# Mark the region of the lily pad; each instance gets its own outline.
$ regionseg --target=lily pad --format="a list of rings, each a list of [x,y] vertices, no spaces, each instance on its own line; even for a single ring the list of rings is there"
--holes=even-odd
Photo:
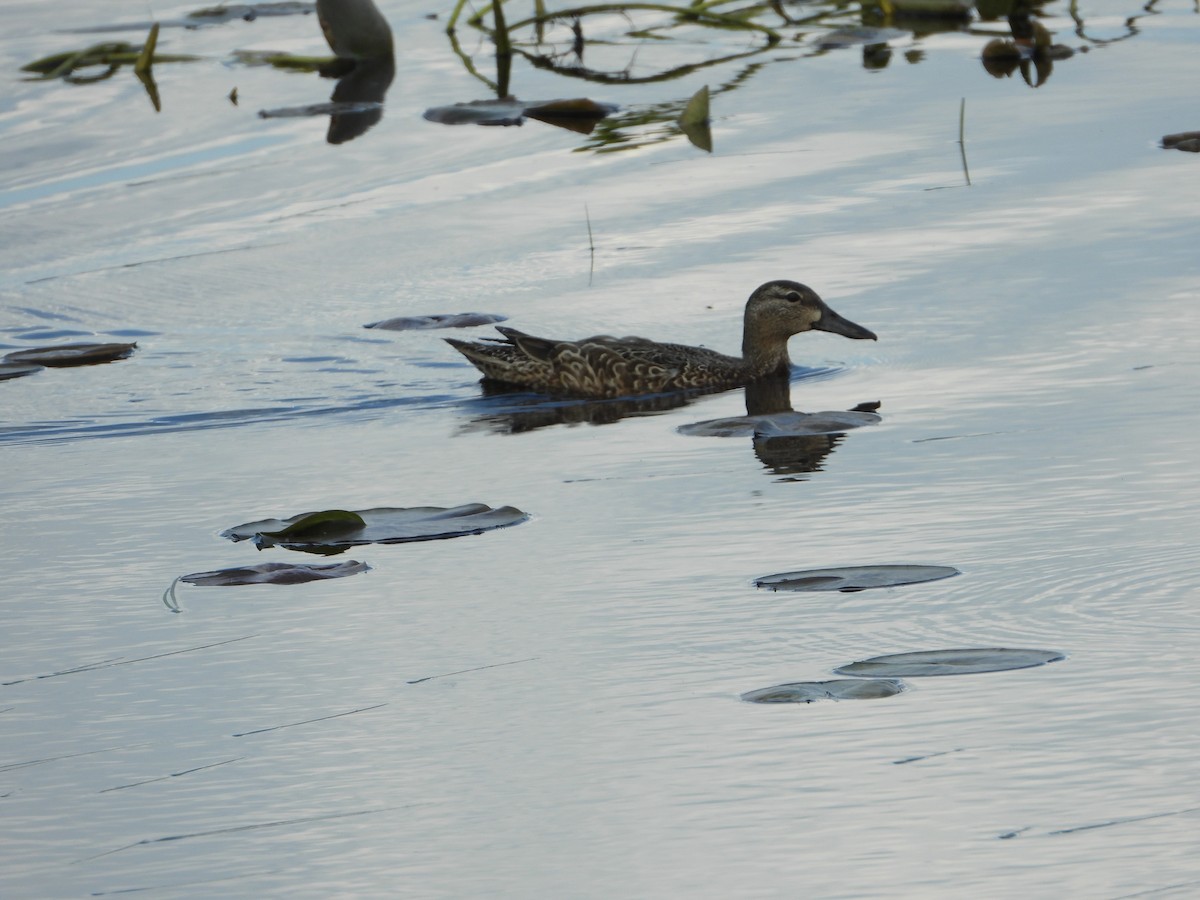
[[[855,428],[877,424],[882,421],[882,416],[869,412],[848,410],[811,413],[791,411],[761,415],[738,416],[686,424],[677,428],[678,433],[693,436],[732,437],[753,436],[759,439],[836,434]]]
[[[503,315],[468,312],[456,314],[436,314],[421,316],[398,317],[367,324],[365,328],[403,331],[404,330],[424,330],[446,328],[460,328],[484,325],[505,321],[508,317]]]
[[[200,586],[235,586],[253,584],[270,584],[285,585],[305,583],[311,581],[344,577],[368,571],[371,566],[351,559],[342,562],[329,564],[309,564],[278,562],[269,562],[247,567],[235,567],[180,576],[180,581]]]
[[[268,519],[239,525],[222,532],[221,536],[234,541],[253,540],[260,549],[273,546],[318,553],[339,553],[351,546],[378,543],[386,544],[452,538],[516,524],[528,520],[529,514],[510,506],[495,508],[476,503],[453,507],[376,508],[357,511],[331,510],[302,514],[283,519]]]
[[[1065,659],[1065,654],[1055,651],[1035,649],[988,648],[970,648],[911,652],[874,657],[836,668],[835,674],[843,675],[891,678],[969,674],[1013,670],[1038,666]]]
[[[788,683],[746,692],[739,698],[748,702],[767,704],[774,703],[810,703],[823,700],[879,699],[894,696],[907,690],[902,681],[887,679],[862,679],[852,678],[813,682]]]
[[[45,366],[34,364],[11,363],[0,361],[0,381],[20,377],[38,372],[42,370]]]
[[[1200,131],[1192,131],[1162,136],[1161,144],[1164,149],[1176,149],[1191,152],[1200,152]]]
[[[129,357],[137,346],[136,343],[71,343],[10,352],[3,357],[3,363],[27,363],[50,367],[67,367],[105,363]]]
[[[765,576],[755,580],[756,587],[779,591],[791,591],[806,592],[829,591],[853,592],[874,588],[882,588],[940,580],[961,574],[959,570],[948,566],[914,565],[872,565],[810,569]]]
[[[427,120],[450,125],[471,124],[501,126],[521,125],[526,117],[532,118],[576,131],[590,132],[596,122],[618,110],[617,105],[600,103],[585,98],[532,102],[526,102],[511,98],[474,101],[427,109],[422,116]]]

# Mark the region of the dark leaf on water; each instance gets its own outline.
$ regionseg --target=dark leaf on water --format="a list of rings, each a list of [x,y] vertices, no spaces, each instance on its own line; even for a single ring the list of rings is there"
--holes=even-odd
[[[970,674],[1011,670],[1039,666],[1067,658],[1064,653],[1056,651],[1033,649],[987,648],[973,648],[909,652],[875,657],[836,668],[835,674],[865,677],[908,677]]]
[[[269,519],[243,524],[222,532],[221,536],[234,541],[252,540],[261,548],[279,545],[288,549],[327,554],[342,552],[348,547],[372,543],[396,543],[453,538],[516,524],[528,520],[528,514],[511,506],[492,508],[482,504],[468,504],[457,507],[376,508],[356,511],[333,510],[303,514],[284,519]],[[361,524],[356,523],[351,517],[359,519]]]
[[[744,701],[763,704],[778,703],[810,703],[820,700],[880,699],[893,696],[907,690],[902,681],[879,679],[838,679],[829,681],[787,683],[743,693],[740,697]]]
[[[270,584],[285,585],[305,583],[310,581],[343,577],[367,571],[371,568],[365,563],[351,560],[330,564],[309,564],[278,562],[270,562],[252,566],[230,568],[181,576],[180,581],[200,586],[233,586],[253,584]]]
[[[326,510],[301,515],[290,520],[287,526],[276,531],[260,532],[261,536],[279,542],[285,540],[297,540],[311,542],[340,537],[359,531],[366,524],[363,518],[356,513],[344,510]]]
[[[71,343],[10,352],[4,356],[2,361],[6,363],[28,363],[51,367],[66,367],[105,363],[128,357],[138,345],[135,343]]]
[[[1176,149],[1191,152],[1200,152],[1200,131],[1187,132],[1167,135],[1163,137],[1161,142],[1164,149]]]
[[[832,591],[854,592],[872,588],[881,588],[939,580],[960,574],[959,570],[946,566],[912,565],[872,565],[812,569],[776,574],[756,579],[755,586],[776,591],[797,591],[801,592]]]
[[[474,101],[427,109],[423,115],[426,120],[450,125],[469,124],[504,126],[521,125],[526,117],[584,133],[590,132],[596,123],[618,109],[616,105],[599,103],[585,98],[546,101],[526,102],[511,98]]]
[[[0,361],[0,381],[25,376],[42,370],[45,367],[35,364],[30,364],[12,363]]]
[[[437,314],[421,316],[398,317],[367,324],[365,328],[403,331],[404,330],[423,330],[445,328],[458,328],[480,326],[504,321],[509,317],[496,314],[471,313]]]

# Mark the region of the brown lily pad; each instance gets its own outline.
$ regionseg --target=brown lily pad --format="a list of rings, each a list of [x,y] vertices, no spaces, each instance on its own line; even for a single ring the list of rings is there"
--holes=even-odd
[[[770,575],[755,580],[756,587],[779,591],[831,591],[852,592],[875,588],[882,588],[940,580],[961,574],[959,570],[948,566],[910,565],[870,565],[811,569]]]
[[[509,317],[503,315],[468,312],[456,314],[436,314],[420,316],[397,317],[368,324],[364,328],[402,331],[407,330],[425,330],[445,328],[464,328],[492,324],[504,321]]]
[[[812,682],[786,683],[743,693],[740,697],[743,701],[765,704],[780,703],[811,703],[821,700],[846,700],[879,699],[890,697],[903,692],[907,689],[902,681],[891,679],[867,679],[851,678]]]
[[[302,514],[283,519],[268,519],[239,525],[222,532],[221,536],[234,541],[251,540],[261,549],[273,546],[313,553],[330,554],[339,553],[350,547],[373,543],[386,544],[444,539],[473,534],[524,522],[529,518],[529,514],[510,506],[495,508],[476,503],[453,507],[376,508],[356,511],[330,510]]]
[[[834,673],[842,675],[892,678],[970,674],[1003,671],[1034,667],[1065,659],[1063,652],[1037,649],[991,648],[970,648],[909,652],[875,657],[835,668]]]
[[[97,364],[110,362],[130,356],[137,347],[137,343],[70,343],[9,352],[3,358],[3,363],[26,363],[49,367],[65,367]]]

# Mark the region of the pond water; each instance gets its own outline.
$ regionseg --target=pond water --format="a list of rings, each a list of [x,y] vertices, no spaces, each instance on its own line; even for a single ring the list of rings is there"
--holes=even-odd
[[[154,896],[941,897],[1196,896],[1200,734],[1193,711],[1200,682],[1200,490],[1194,472],[1200,432],[1200,156],[1157,146],[1162,134],[1199,129],[1200,11],[1185,2],[1043,6],[1040,22],[1076,54],[1040,76],[993,77],[980,63],[984,44],[1008,33],[1005,18],[951,27],[895,22],[886,47],[821,49],[822,34],[863,22],[857,5],[794,4],[773,48],[759,34],[693,27],[664,39],[626,34],[655,20],[586,20],[584,64],[610,77],[591,81],[516,59],[510,91],[524,101],[585,97],[622,108],[589,135],[531,120],[520,127],[451,126],[423,119],[424,110],[490,96],[445,36],[448,6],[381,0],[398,49],[381,119],[349,141],[328,143],[329,116],[258,116],[329,100],[332,81],[236,61],[235,49],[327,53],[311,14],[161,31],[158,50],[202,59],[154,66],[160,113],[128,66],[94,84],[20,81],[25,62],[104,40],[143,40],[147,6],[78,0],[69,8],[9,0],[0,54],[8,80],[0,116],[0,352],[77,341],[139,343],[130,359],[0,381],[5,567],[0,603],[0,896],[47,898],[143,891]],[[746,413],[741,390],[631,408],[482,396],[475,371],[439,337],[484,337],[492,329],[365,331],[384,318],[482,312],[539,335],[634,334],[737,351],[742,304],[758,283],[796,278],[880,337],[877,344],[813,332],[792,339],[791,406],[810,413],[878,403],[879,422],[834,435],[764,440],[679,433],[680,426]],[[516,506],[530,521],[456,540],[358,546],[330,560],[220,538],[224,528],[314,510],[463,505]],[[752,704],[741,695],[776,685],[830,681],[834,668],[889,653],[1023,647],[1066,656],[1044,667],[921,679],[866,700]],[[880,565],[953,566],[955,578],[852,592],[759,590],[754,581],[777,572]],[[370,571],[298,585],[176,586],[177,614],[162,597],[176,576],[267,562],[334,562],[354,558]],[[672,123],[704,84],[712,91],[712,154],[696,149]],[[463,22],[456,33],[467,61],[494,80],[487,39]],[[570,29],[558,30],[559,64],[573,66]],[[128,33],[70,33],[116,22],[137,23]],[[153,8],[167,22],[195,7]]]

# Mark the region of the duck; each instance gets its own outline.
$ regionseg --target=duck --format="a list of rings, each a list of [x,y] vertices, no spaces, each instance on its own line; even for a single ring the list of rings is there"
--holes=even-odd
[[[773,375],[788,374],[792,365],[787,351],[789,337],[809,330],[823,331],[858,340],[877,340],[875,333],[832,310],[812,288],[792,280],[773,280],[756,287],[745,305],[742,357],[729,356],[704,347],[659,342],[635,336],[619,337],[600,335],[573,341],[537,337],[507,326],[495,326],[503,338],[483,338],[484,342],[444,339],[482,373],[483,380],[551,396],[586,399],[605,399],[680,391],[711,392],[741,387]]]

